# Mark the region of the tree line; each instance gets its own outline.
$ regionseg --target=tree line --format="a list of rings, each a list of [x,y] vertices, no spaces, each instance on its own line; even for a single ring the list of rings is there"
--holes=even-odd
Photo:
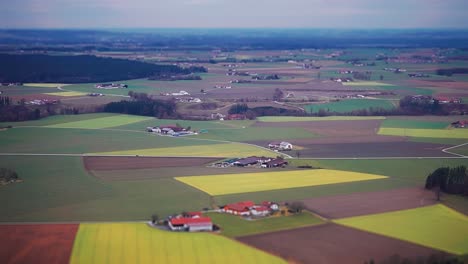
[[[33,54],[25,55],[20,55],[0,54],[0,82],[28,82],[73,83],[104,82],[142,78],[151,76],[164,74],[168,75],[187,74],[191,73],[191,70],[201,70],[197,68],[184,68],[174,65],[159,65],[136,61],[121,59],[105,58],[86,55],[80,56],[53,56]]]
[[[135,115],[150,116],[160,118],[175,118],[180,117],[176,110],[176,104],[174,100],[161,100],[153,99],[145,93],[137,93],[132,91],[128,93],[130,94],[132,100],[123,100],[119,102],[113,102],[106,104],[103,110],[105,112],[127,114]]]
[[[451,194],[468,195],[468,177],[467,170],[465,166],[459,166],[454,168],[446,167],[442,167],[437,169],[428,175],[426,179],[425,188],[428,189],[435,189],[437,192],[437,196],[439,200],[440,191]]]

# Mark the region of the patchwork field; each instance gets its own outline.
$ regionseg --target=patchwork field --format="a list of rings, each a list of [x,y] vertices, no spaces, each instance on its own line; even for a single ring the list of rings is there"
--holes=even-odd
[[[450,122],[436,121],[411,120],[403,119],[387,119],[382,122],[382,127],[387,128],[400,128],[421,129],[443,129],[447,128],[450,124]]]
[[[342,85],[347,86],[395,86],[394,84],[382,83],[383,82],[365,81],[358,81],[354,82],[346,82],[342,83]]]
[[[35,225],[30,224],[26,225],[0,225],[0,263],[27,263],[50,264],[57,264],[68,263],[71,253],[76,233],[78,229],[78,224],[37,224]]]
[[[130,155],[153,156],[176,157],[241,157],[257,155],[258,156],[274,156],[278,153],[269,150],[250,145],[238,143],[222,143],[220,144],[211,144],[206,146],[202,145],[195,146],[175,147],[161,148],[143,149],[127,150],[108,152],[96,153],[100,155]]]
[[[194,263],[287,263],[279,258],[222,236],[206,233],[174,233],[151,228],[143,223],[118,223],[90,224],[81,224],[76,238],[70,263],[74,264],[87,263]]]
[[[335,220],[336,223],[374,233],[400,239],[433,248],[460,255],[468,253],[468,217],[462,214],[440,204],[419,208],[373,215],[348,218]]]
[[[329,121],[350,120],[384,120],[385,118],[386,117],[372,116],[338,116],[316,117],[304,117],[284,116],[261,116],[263,117],[258,117],[257,119],[262,122],[298,122],[321,121]]]
[[[433,254],[440,254],[440,251],[435,250],[403,241],[373,234],[333,224],[321,225],[291,230],[275,232],[266,234],[255,235],[238,238],[238,240],[263,250],[277,254],[293,263],[315,263],[320,264],[339,263],[362,264],[372,259],[377,263],[393,255],[397,254],[403,257],[412,257],[427,256]]]
[[[436,199],[433,192],[420,188],[404,188],[385,191],[356,193],[352,194],[317,198],[302,200],[308,209],[322,216],[329,218],[340,218],[363,215],[381,213],[391,211],[395,211],[430,205],[436,203]]]
[[[271,190],[294,188],[308,186],[325,185],[330,184],[381,179],[387,178],[385,176],[361,173],[342,171],[319,169],[321,170],[310,170],[288,171],[277,172],[255,173],[248,173],[232,175],[195,176],[193,177],[176,177],[175,179],[207,193],[211,195],[220,195],[240,193],[257,192]]]
[[[126,115],[119,115],[113,116],[103,117],[85,120],[57,124],[46,126],[52,128],[69,128],[90,129],[97,129],[114,127],[137,122],[154,119],[155,118],[149,117],[138,116]],[[146,129],[143,126],[142,130]]]
[[[394,128],[390,128],[384,127],[380,128],[378,133],[382,135],[404,136],[407,137],[416,137],[437,138],[455,138],[468,139],[468,129],[428,129]]]
[[[253,220],[247,220],[240,217],[228,214],[216,213],[211,213],[207,214],[217,225],[221,227],[221,234],[230,237],[237,237],[256,234],[296,228],[315,225],[323,223],[323,221],[309,213],[303,212],[305,213],[288,216],[280,216],[263,219]]]

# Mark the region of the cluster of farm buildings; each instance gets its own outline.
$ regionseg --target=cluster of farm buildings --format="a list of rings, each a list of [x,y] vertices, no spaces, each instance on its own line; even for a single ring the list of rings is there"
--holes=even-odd
[[[184,128],[180,126],[174,124],[171,124],[167,125],[163,125],[152,127],[147,127],[147,131],[161,135],[178,136],[198,135],[198,132],[192,131],[188,128]]]
[[[123,83],[100,83],[95,85],[95,88],[100,89],[113,89],[124,88],[128,88],[128,85]]]
[[[169,216],[166,220],[167,226],[171,231],[186,231],[190,232],[205,231],[213,231],[215,227],[210,217],[203,216],[202,212],[187,212],[189,213],[184,213],[173,216]],[[280,205],[276,203],[267,201],[257,204],[251,201],[244,201],[225,205],[214,211],[220,213],[225,213],[245,217],[255,217],[259,218],[268,216],[280,210]]]
[[[216,163],[212,166],[224,168],[229,167],[253,167],[268,168],[283,167],[289,164],[287,161],[280,157],[273,158],[269,157],[263,157],[252,156],[244,158],[237,158],[231,159]]]

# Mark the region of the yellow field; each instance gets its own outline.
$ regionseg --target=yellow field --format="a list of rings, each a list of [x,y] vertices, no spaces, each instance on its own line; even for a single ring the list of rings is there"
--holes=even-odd
[[[43,94],[51,95],[67,97],[76,96],[82,96],[86,95],[86,93],[71,91],[67,91],[69,92],[59,92],[45,93]]]
[[[388,177],[378,175],[353,172],[321,169],[315,170],[284,171],[276,172],[251,173],[233,174],[229,174],[205,176],[175,177],[175,179],[205,192],[211,195],[220,195],[240,193],[254,192],[292,188],[340,183],[369,180],[383,179]]]
[[[347,218],[334,221],[335,222],[347,226],[391,237],[442,250],[456,254],[468,254],[468,217],[462,214],[440,204],[436,205],[413,209],[379,214]]]
[[[60,87],[69,85],[71,84],[54,83],[25,83],[24,86],[37,87],[38,87],[55,88],[60,86]]]
[[[363,81],[361,82],[346,82],[342,83],[343,85],[348,86],[396,86],[392,84],[378,82],[370,81]]]
[[[380,128],[377,134],[386,135],[402,136],[415,137],[442,138],[464,138],[464,139],[468,138],[468,129],[418,129],[396,128]]]
[[[139,116],[129,115],[116,115],[114,116],[109,116],[83,120],[71,122],[61,123],[47,126],[45,127],[58,128],[70,128],[91,129],[98,129],[114,127],[143,121],[155,119],[152,117]]]
[[[109,155],[130,155],[153,156],[158,156],[181,157],[187,156],[192,157],[218,157],[222,158],[251,156],[255,155],[260,156],[268,156],[273,157],[277,155],[277,153],[269,150],[249,145],[238,143],[224,143],[220,144],[201,145],[189,146],[174,147],[162,148],[141,149],[131,150],[127,150],[108,152],[98,153],[96,154]]]
[[[80,225],[74,244],[70,262],[72,264],[110,263],[114,264],[123,263],[166,263],[170,264],[201,263],[266,263],[287,263],[279,258],[222,236],[208,233],[178,233],[160,230],[152,228],[143,223],[90,223]]]

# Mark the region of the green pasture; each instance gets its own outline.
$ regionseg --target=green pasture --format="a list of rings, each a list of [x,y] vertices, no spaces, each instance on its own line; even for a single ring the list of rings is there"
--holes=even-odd
[[[214,234],[204,233],[171,232],[149,227],[144,223],[87,223],[80,225],[74,244],[70,260],[70,264],[115,263],[164,263],[173,264],[196,263],[263,263],[267,264],[274,263],[287,263],[280,258],[228,238]]]
[[[1,156],[0,161],[0,167],[10,168],[16,171],[23,182],[0,187],[0,200],[12,202],[0,203],[0,222],[6,222],[17,221],[21,222],[42,221],[105,221],[146,220],[150,218],[151,214],[156,213],[162,217],[177,212],[199,210],[205,207],[209,207],[210,201],[209,196],[173,179],[168,178],[133,181],[102,181],[87,173],[83,167],[83,163],[81,157],[36,156]]]
[[[388,86],[396,86],[393,84],[386,83],[382,82],[368,81],[357,81],[353,82],[347,82],[341,83],[345,86],[381,86],[379,87]]]
[[[462,214],[440,204],[432,206],[386,213],[335,220],[336,223],[378,234],[404,240],[425,246],[438,249],[455,254],[462,255],[468,253],[468,216]]]
[[[392,102],[388,100],[374,99],[346,99],[348,100],[343,100],[335,102],[324,103],[320,104],[312,104],[304,106],[304,109],[308,112],[313,113],[317,113],[321,109],[326,111],[333,112],[344,113],[353,111],[357,110],[374,108],[375,109],[381,108],[386,109],[391,109],[395,107],[395,106]]]
[[[22,85],[32,87],[39,87],[54,88],[61,87],[69,85],[70,84],[56,83],[25,83]]]
[[[384,135],[415,137],[439,138],[453,138],[468,139],[468,129],[425,129],[403,128],[392,128],[384,127],[379,129],[378,134]]]
[[[381,123],[381,127],[388,128],[399,128],[420,129],[443,129],[447,128],[450,124],[450,122],[440,122],[428,121],[416,120],[394,119],[386,119]]]
[[[57,89],[48,87],[40,87],[20,86],[6,86],[0,88],[3,93],[2,96],[15,96],[33,94],[38,94],[52,92],[60,92]]]
[[[65,123],[80,121],[93,119],[105,117],[118,116],[118,114],[106,113],[94,113],[92,114],[66,115],[55,115],[44,118],[37,120],[26,121],[18,122],[0,122],[0,125],[5,126],[10,125],[15,127],[30,126],[47,126]]]
[[[306,117],[284,116],[263,116],[261,117],[257,117],[257,119],[261,122],[299,122],[322,121],[347,121],[368,120],[383,120],[387,118],[380,116],[337,116],[315,117]]]
[[[51,125],[47,127],[54,128],[70,128],[93,129],[97,129],[114,127],[148,120],[154,120],[154,117],[148,117],[128,115],[118,115],[114,116],[102,117],[98,118],[85,120],[64,123]]]
[[[468,156],[468,144],[466,145],[461,146],[448,150],[451,152],[456,153],[462,155]]]
[[[212,220],[216,224],[221,227],[221,234],[230,237],[237,237],[262,233],[272,232],[276,231],[296,228],[320,224],[324,222],[320,219],[307,212],[302,212],[304,213],[287,216],[276,216],[260,219],[248,220],[234,215],[222,213],[209,213],[207,214]]]
[[[19,128],[8,129],[0,132],[0,148],[2,152],[11,153],[59,153],[76,154],[130,150],[135,149],[160,148],[195,145],[203,145],[214,144],[218,142],[202,140],[194,140],[187,137],[165,137],[159,136],[143,131],[139,132],[135,131],[123,131],[92,129],[66,129],[35,127],[17,127]]]
[[[101,152],[96,154],[103,155],[129,155],[152,156],[182,157],[186,156],[193,157],[234,157],[259,156],[276,156],[277,153],[269,150],[251,145],[238,143],[222,143],[210,141],[193,140],[189,142],[202,142],[201,144],[208,142],[213,144],[207,145],[183,146],[159,148],[149,148],[126,150],[107,152]],[[171,137],[161,136],[156,136],[164,140]]]
[[[245,120],[219,121],[197,121],[183,120],[161,119],[152,119],[148,120],[124,125],[115,127],[116,129],[135,130],[141,131],[146,129],[146,127],[153,127],[163,125],[179,125],[185,128],[189,127],[193,130],[206,130],[209,134],[213,130],[218,130],[237,129],[247,127],[253,124],[255,121]]]

